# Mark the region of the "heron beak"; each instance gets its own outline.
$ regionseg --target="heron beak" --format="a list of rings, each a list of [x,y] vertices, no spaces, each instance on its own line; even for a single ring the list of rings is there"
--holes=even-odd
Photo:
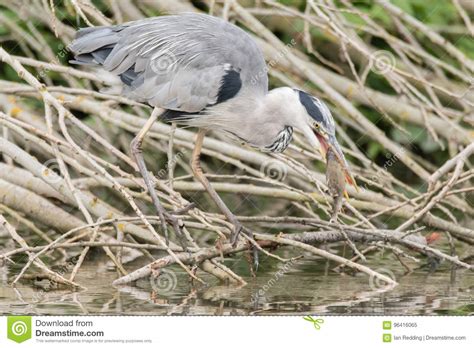
[[[346,180],[348,184],[352,186],[358,191],[359,191],[357,184],[354,178],[340,146],[335,136],[331,135],[322,134],[314,130],[314,132],[320,144],[320,152],[324,159],[326,159],[326,155],[329,148],[331,148],[335,154],[339,162],[343,168]]]

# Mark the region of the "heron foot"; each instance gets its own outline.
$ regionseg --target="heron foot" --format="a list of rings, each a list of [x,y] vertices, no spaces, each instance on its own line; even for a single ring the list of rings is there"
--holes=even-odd
[[[232,222],[234,226],[234,229],[230,237],[230,241],[233,247],[235,247],[239,236],[242,231],[252,240],[254,241],[254,238],[252,232],[248,229],[243,226],[236,218]],[[253,244],[252,243],[251,250],[252,250],[253,262],[255,273],[258,269],[259,265],[259,259],[258,248]]]
[[[241,223],[236,219],[233,220],[235,221],[231,221],[234,226],[233,230],[230,237],[230,242],[234,248],[236,246],[238,238],[243,229],[243,227]]]
[[[258,270],[259,264],[259,258],[258,249],[254,246],[252,246],[253,262],[255,272],[259,271]]]
[[[179,218],[175,216],[171,213],[167,211],[164,211],[163,216],[167,223],[171,224],[181,246],[185,252],[187,251],[187,247],[185,239],[183,230],[184,228],[184,223]],[[169,234],[165,233],[166,241],[167,245],[169,245],[169,240],[168,235]]]

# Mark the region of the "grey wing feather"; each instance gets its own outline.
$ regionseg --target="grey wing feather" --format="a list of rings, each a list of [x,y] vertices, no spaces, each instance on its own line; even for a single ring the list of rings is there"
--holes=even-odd
[[[221,19],[206,15],[189,13],[180,15],[156,17],[132,22],[117,26],[88,28],[80,30],[70,48],[75,53],[75,63],[98,65],[120,77],[123,84],[123,94],[137,100],[168,109],[189,112],[198,112],[208,106],[231,97],[240,90],[252,89],[254,93],[266,94],[268,87],[265,62],[257,45],[245,31]],[[229,89],[222,96],[224,85],[227,80]]]

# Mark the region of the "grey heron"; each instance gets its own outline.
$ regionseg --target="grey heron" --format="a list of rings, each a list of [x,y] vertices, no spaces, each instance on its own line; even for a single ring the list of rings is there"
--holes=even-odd
[[[157,119],[198,128],[191,165],[194,176],[200,181],[223,214],[233,225],[230,242],[235,243],[242,228],[241,224],[212,187],[201,169],[200,157],[204,136],[208,130],[218,131],[238,141],[267,152],[282,152],[288,147],[295,129],[301,131],[311,146],[320,150],[324,159],[329,148],[343,169],[348,184],[356,184],[335,135],[335,123],[329,109],[323,101],[301,90],[285,87],[268,90],[267,68],[262,52],[248,33],[236,26],[219,18],[202,14],[186,13],[184,14],[155,17],[112,26],[92,27],[78,30],[75,39],[69,47],[75,56],[73,63],[77,64],[97,66],[117,76],[117,93],[155,107],[150,117],[131,143],[132,152],[161,221],[163,230],[168,241],[166,222],[171,223],[177,234],[181,232],[177,218],[163,208],[157,196],[143,157],[141,148],[144,137]]]

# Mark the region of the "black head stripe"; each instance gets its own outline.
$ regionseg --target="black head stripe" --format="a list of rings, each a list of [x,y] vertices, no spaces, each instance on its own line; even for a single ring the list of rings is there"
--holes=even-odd
[[[298,93],[300,102],[304,107],[309,116],[317,122],[323,126],[325,131],[331,133],[335,133],[335,123],[330,111],[324,102],[300,90],[296,90]]]
[[[327,122],[326,121],[320,109],[314,102],[311,96],[308,94],[302,91],[298,90],[300,102],[305,108],[308,114],[315,120],[320,123],[324,124]]]

